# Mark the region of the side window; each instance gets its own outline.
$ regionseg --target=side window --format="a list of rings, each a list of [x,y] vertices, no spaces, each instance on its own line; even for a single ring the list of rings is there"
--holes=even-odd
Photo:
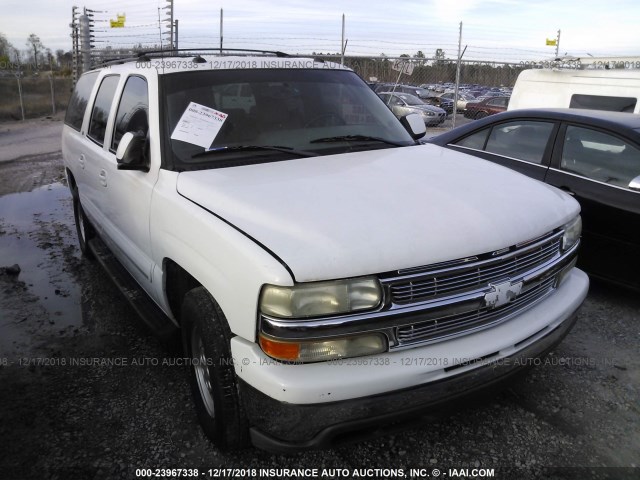
[[[608,111],[633,112],[637,103],[637,99],[632,97],[618,97],[594,95],[572,94],[570,102],[570,108],[603,110]]]
[[[595,180],[622,187],[627,188],[633,179],[640,175],[640,150],[636,147],[613,135],[583,127],[568,126],[566,130],[561,161],[561,169]]]
[[[531,162],[537,164],[541,164],[554,124],[548,122],[526,121],[515,121],[499,125],[494,127],[488,139],[485,150],[489,152]]]
[[[485,145],[488,134],[489,134],[490,128],[485,128],[466,137],[456,143],[456,145],[478,150],[483,150]]]
[[[99,144],[103,145],[106,131],[106,126],[108,119],[112,102],[119,80],[119,76],[112,75],[104,78],[100,86],[94,103],[88,132],[88,136]]]
[[[148,89],[146,80],[141,77],[135,76],[131,76],[127,80],[121,97],[116,115],[114,130],[111,147],[113,151],[117,150],[120,140],[126,132],[140,133],[146,137],[149,128],[148,117]]]
[[[496,98],[498,99],[494,99],[487,102],[487,105],[493,106],[506,107],[508,102],[506,98]]]
[[[65,116],[65,123],[76,130],[80,131],[84,117],[85,111],[94,85],[98,76],[98,72],[92,72],[81,76],[77,83],[68,105]]]

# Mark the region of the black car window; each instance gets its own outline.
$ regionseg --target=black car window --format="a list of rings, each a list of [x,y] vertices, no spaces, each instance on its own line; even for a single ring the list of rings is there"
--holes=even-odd
[[[619,97],[595,95],[573,94],[571,98],[569,108],[586,109],[592,109],[610,111],[628,112],[632,113],[634,110],[638,99],[631,97]]]
[[[98,72],[91,72],[81,76],[77,83],[68,105],[65,116],[65,123],[76,130],[80,130],[83,122],[85,111],[92,91],[98,75]]]
[[[498,98],[487,101],[487,105],[503,107],[506,107],[508,102],[506,98]]]
[[[627,188],[632,180],[640,174],[640,150],[636,147],[614,135],[582,127],[568,126],[566,130],[561,161],[561,169],[595,180],[614,185]]]
[[[118,147],[120,141],[123,135],[128,132],[140,133],[146,136],[149,128],[148,119],[148,91],[146,79],[136,76],[132,76],[127,79],[119,104],[116,116],[114,131],[111,148],[115,151]]]
[[[88,136],[102,146],[104,141],[106,130],[106,126],[115,92],[117,86],[119,81],[119,76],[115,75],[111,75],[104,78],[101,83],[94,103],[88,132]]]
[[[466,137],[456,143],[456,145],[462,146],[468,148],[479,150],[483,150],[486,142],[487,137],[490,131],[490,128],[485,128]]]
[[[542,163],[544,153],[554,124],[549,122],[527,121],[516,121],[506,123],[493,127],[485,148],[486,151],[538,164]]]

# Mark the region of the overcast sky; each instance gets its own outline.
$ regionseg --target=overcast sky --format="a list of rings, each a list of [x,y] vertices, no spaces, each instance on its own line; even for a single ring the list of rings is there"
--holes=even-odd
[[[313,1],[291,0],[237,0],[231,1],[201,0],[175,0],[174,18],[179,19],[179,47],[218,47],[220,42],[220,8],[224,8],[224,46],[231,47],[281,50],[289,53],[338,52],[341,44],[342,14],[346,16],[347,55],[387,55],[414,54],[420,49],[429,58],[441,47],[449,58],[457,55],[459,22],[463,22],[462,45],[467,47],[464,59],[512,61],[548,59],[554,55],[555,47],[545,46],[545,38],[554,38],[561,29],[560,54],[577,55],[640,55],[640,3],[636,0],[621,0],[614,2],[583,0],[528,1],[512,0],[396,0],[392,1],[336,0]],[[74,4],[96,10],[97,46],[125,47],[140,43],[147,45],[159,44],[158,8],[167,5],[166,0],[87,0],[84,4],[76,0],[2,0],[3,12],[0,18],[0,30],[16,48],[26,49],[25,41],[30,33],[38,35],[45,46],[53,50],[71,48],[70,31],[71,9]],[[126,29],[111,29],[107,23],[119,13],[126,13]],[[161,18],[168,16],[163,9]]]

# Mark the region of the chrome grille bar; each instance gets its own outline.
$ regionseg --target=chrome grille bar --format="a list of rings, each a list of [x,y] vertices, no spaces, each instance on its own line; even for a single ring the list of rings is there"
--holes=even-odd
[[[506,279],[515,277],[540,266],[559,256],[561,233],[553,233],[532,244],[518,248],[497,258],[473,262],[449,269],[443,269],[412,274],[396,278],[384,279],[383,282],[388,285],[392,304],[407,304],[427,300],[455,292],[461,292]]]

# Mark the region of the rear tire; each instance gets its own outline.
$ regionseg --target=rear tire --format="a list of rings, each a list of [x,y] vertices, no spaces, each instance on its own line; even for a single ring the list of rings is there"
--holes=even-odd
[[[82,207],[77,190],[73,191],[73,207],[74,217],[79,244],[83,256],[89,259],[93,259],[94,255],[88,246],[88,241],[95,237],[95,230],[86,216]]]
[[[476,114],[475,119],[480,119],[484,118],[488,116],[488,113],[483,111],[481,111]]]
[[[230,352],[230,343],[231,333],[219,305],[202,286],[187,292],[182,307],[182,336],[185,355],[190,361],[190,384],[198,418],[205,433],[219,449],[225,450],[242,448],[248,444],[248,426],[240,400],[237,385],[235,371]]]

